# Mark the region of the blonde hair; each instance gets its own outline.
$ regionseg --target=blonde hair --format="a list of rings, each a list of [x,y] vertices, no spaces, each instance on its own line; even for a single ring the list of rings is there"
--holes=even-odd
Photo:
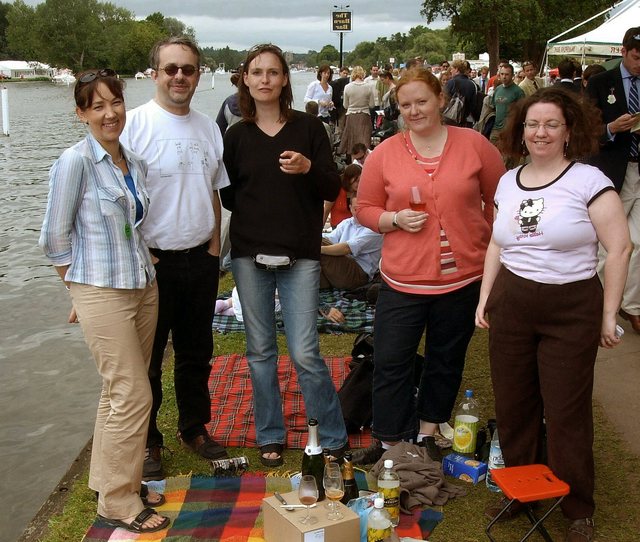
[[[354,81],[357,79],[364,79],[365,73],[364,69],[360,66],[354,66],[351,72],[351,80]]]

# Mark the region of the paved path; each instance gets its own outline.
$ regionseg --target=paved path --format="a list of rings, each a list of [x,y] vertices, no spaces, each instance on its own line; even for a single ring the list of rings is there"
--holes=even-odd
[[[603,407],[608,418],[627,444],[632,452],[640,457],[640,335],[635,332],[629,323],[619,318],[619,323],[626,330],[621,344],[613,350],[599,349],[595,370],[594,397]]]

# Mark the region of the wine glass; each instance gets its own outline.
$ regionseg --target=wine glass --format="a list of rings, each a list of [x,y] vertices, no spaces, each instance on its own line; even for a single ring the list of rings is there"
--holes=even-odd
[[[326,497],[330,500],[330,510],[327,519],[335,521],[342,519],[344,516],[337,508],[337,503],[344,495],[344,487],[342,475],[340,467],[337,462],[326,463],[324,468],[323,483]]]
[[[421,191],[419,186],[412,186],[410,190],[410,208],[415,211],[425,212],[426,208],[426,202],[423,201]]]
[[[317,523],[318,518],[310,515],[309,510],[310,506],[317,502],[319,496],[318,489],[314,475],[305,475],[301,478],[298,491],[298,495],[300,503],[306,506],[306,515],[298,521],[301,523],[311,525]]]

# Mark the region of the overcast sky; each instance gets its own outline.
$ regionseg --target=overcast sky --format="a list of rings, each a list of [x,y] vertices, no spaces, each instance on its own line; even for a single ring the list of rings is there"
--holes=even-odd
[[[339,7],[349,5],[353,15],[353,32],[343,34],[343,46],[345,51],[352,50],[360,41],[374,41],[378,37],[388,37],[397,32],[405,33],[412,27],[427,24],[420,14],[421,0],[358,0],[342,4],[332,1],[310,0],[110,0],[113,4],[130,9],[139,19],[158,11],[167,16],[174,17],[194,28],[200,46],[218,48],[226,46],[237,50],[247,49],[255,44],[269,42],[279,45],[282,49],[297,52],[318,51],[325,45],[330,44],[339,49],[339,34],[331,32],[330,14],[335,4]],[[26,0],[29,5],[36,5],[45,0]],[[446,23],[428,25],[432,28],[443,28]]]

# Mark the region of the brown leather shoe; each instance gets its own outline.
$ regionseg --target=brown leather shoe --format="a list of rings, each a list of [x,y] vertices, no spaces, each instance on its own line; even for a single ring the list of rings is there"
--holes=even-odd
[[[485,516],[491,520],[495,519],[498,515],[510,501],[511,499],[503,496],[501,499],[492,505],[487,506],[484,511]],[[513,519],[524,511],[525,505],[519,501],[515,501],[501,516],[499,521],[505,521]]]
[[[581,519],[575,520],[568,527],[566,542],[592,542],[594,535],[594,522],[592,518],[585,518]]]
[[[207,434],[198,435],[191,440],[183,439],[179,431],[177,436],[184,447],[189,449],[195,453],[207,459],[217,459],[228,458],[228,455],[224,447],[215,441]]]
[[[640,315],[632,315],[628,313],[622,309],[620,309],[619,314],[622,318],[630,322],[635,332],[640,334]]]

